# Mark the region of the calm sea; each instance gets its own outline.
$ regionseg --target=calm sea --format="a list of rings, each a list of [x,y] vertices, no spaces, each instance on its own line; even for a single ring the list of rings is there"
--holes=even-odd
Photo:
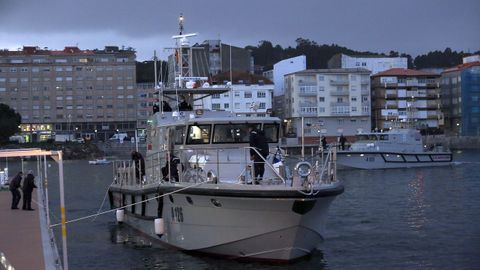
[[[190,255],[150,244],[149,240],[125,225],[116,225],[114,213],[100,216],[94,220],[84,220],[67,226],[69,263],[70,269],[262,269],[480,269],[480,151],[455,152],[455,165],[439,168],[418,168],[366,171],[358,170],[340,171],[339,176],[344,182],[346,188],[344,193],[335,200],[330,209],[325,240],[313,255],[296,263],[285,265],[271,265],[256,263],[247,263]],[[95,213],[101,206],[107,189],[112,179],[112,170],[110,165],[91,166],[87,161],[67,161],[65,165],[65,180],[67,219],[73,219]],[[49,169],[52,210],[52,222],[59,222],[57,166],[53,164]],[[106,199],[102,209],[107,210],[109,205]],[[59,228],[54,231],[59,235]],[[61,244],[60,238],[56,243]]]

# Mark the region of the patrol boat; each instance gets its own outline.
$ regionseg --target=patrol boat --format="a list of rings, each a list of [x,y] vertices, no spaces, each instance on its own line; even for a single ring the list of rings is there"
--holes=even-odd
[[[329,207],[333,200],[344,191],[343,184],[336,178],[335,151],[331,151],[322,158],[300,158],[291,162],[283,154],[279,142],[281,120],[266,113],[244,115],[223,111],[209,111],[196,108],[190,111],[179,111],[174,107],[174,112],[157,111],[148,122],[147,139],[147,152],[145,156],[145,176],[137,178],[135,162],[127,160],[114,162],[114,182],[109,188],[109,198],[112,209],[117,209],[117,221],[126,223],[166,245],[177,249],[225,257],[256,260],[290,261],[310,254],[325,237],[325,224]],[[193,97],[229,92],[230,87],[212,86],[202,82],[188,83],[188,74],[179,74],[174,88],[158,89],[162,97],[176,97],[180,95]],[[253,163],[250,159],[250,150],[259,151],[249,146],[248,125],[264,131],[272,153],[265,159],[265,174],[259,184],[255,184]],[[189,47],[179,46],[180,59],[189,59],[183,54],[189,52]],[[187,35],[175,36],[183,40]],[[292,169],[286,164],[293,164]]]
[[[347,151],[337,151],[337,162],[339,166],[361,169],[377,169],[400,168],[450,165],[452,162],[452,153],[443,149],[441,146],[432,146],[428,148],[423,145],[421,135],[419,131],[413,128],[394,128],[385,132],[360,133],[356,135],[356,140]]]

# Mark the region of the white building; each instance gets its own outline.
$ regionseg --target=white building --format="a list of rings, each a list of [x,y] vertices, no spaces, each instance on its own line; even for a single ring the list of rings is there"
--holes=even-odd
[[[284,87],[284,75],[287,74],[299,71],[306,70],[306,55],[302,55],[296,57],[285,59],[274,64],[273,70],[264,72],[263,76],[274,82],[274,87],[273,96],[279,96],[284,95],[285,92]]]
[[[474,62],[480,61],[480,55],[471,55],[473,56],[463,57],[463,64]]]
[[[213,110],[219,110],[232,111],[236,113],[260,113],[268,111],[266,110],[272,108],[272,102],[273,84],[232,84],[232,91],[222,94],[214,94],[202,100],[197,101],[194,105],[199,105],[198,102],[203,102],[203,108]]]
[[[330,59],[328,63],[328,68],[364,68],[370,70],[372,75],[381,72],[394,68],[399,68],[408,69],[408,59],[405,57],[389,57],[367,56],[350,56],[343,54],[337,54]]]
[[[305,138],[305,143],[318,143],[321,135],[329,137],[338,137],[341,133],[348,138],[359,132],[371,130],[370,110],[370,71],[362,68],[355,69],[329,69],[305,70],[285,75],[285,98],[284,102],[285,108],[284,112],[287,137],[296,137],[299,141],[303,130]],[[302,117],[304,122],[302,127]]]

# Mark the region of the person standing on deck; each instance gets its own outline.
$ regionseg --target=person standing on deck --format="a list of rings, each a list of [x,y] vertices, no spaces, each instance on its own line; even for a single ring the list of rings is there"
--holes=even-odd
[[[142,181],[145,174],[145,161],[143,157],[140,153],[136,151],[132,151],[131,157],[135,165],[135,173],[137,181],[137,183],[140,183]]]
[[[266,159],[269,153],[269,147],[266,139],[264,135],[263,131],[257,130],[254,126],[250,126],[249,129],[250,135],[249,140],[250,146],[258,150],[250,149],[250,154],[251,158],[254,162],[254,179],[256,184],[263,179],[265,162],[264,160]]]
[[[12,200],[11,209],[18,209],[18,204],[21,198],[21,195],[19,190],[17,189],[21,186],[20,185],[22,178],[23,173],[21,171],[10,181],[9,186],[9,190],[11,191],[12,195]]]
[[[23,204],[22,209],[24,210],[28,210],[32,211],[35,209],[32,209],[31,205],[32,195],[33,189],[37,187],[34,182],[34,177],[33,172],[34,171],[30,170],[24,180],[23,187],[22,185],[23,197]]]

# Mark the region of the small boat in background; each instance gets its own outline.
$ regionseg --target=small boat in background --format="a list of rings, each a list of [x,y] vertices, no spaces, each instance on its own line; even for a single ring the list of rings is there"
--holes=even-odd
[[[113,161],[108,160],[104,158],[105,159],[101,159],[91,160],[89,162],[90,165],[98,165],[109,164]]]

